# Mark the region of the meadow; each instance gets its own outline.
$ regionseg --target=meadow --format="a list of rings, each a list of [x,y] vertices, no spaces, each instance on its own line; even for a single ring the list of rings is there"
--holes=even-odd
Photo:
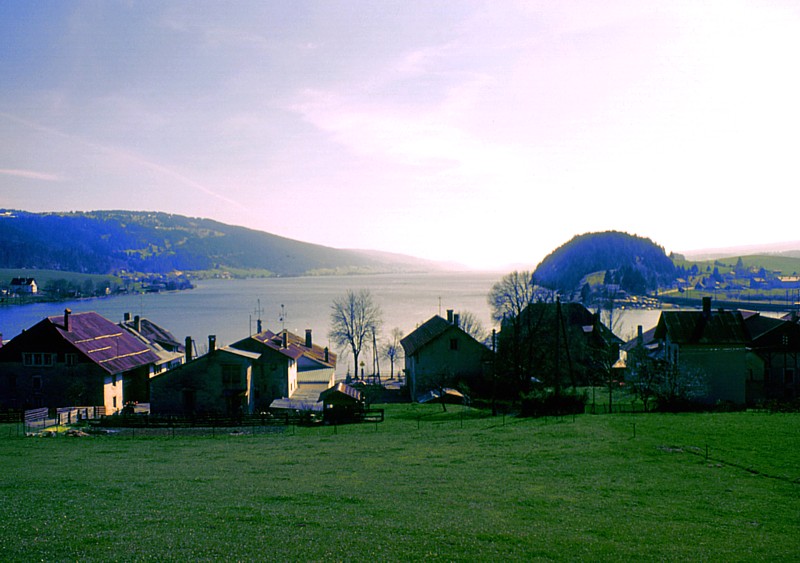
[[[416,561],[681,560],[768,561],[797,560],[800,546],[800,415],[759,413],[579,415],[573,418],[523,419],[452,407],[443,413],[439,405],[387,405],[385,423],[329,427],[298,427],[272,433],[145,437],[118,436],[23,438],[12,425],[0,426],[0,558],[13,561],[52,560],[349,560]]]

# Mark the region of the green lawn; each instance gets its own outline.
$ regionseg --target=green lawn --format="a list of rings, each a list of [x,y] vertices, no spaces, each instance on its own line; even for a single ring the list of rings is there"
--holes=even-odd
[[[529,420],[495,417],[451,406],[445,414],[438,405],[388,406],[385,423],[296,429],[280,433],[237,436],[163,437],[18,438],[11,426],[0,426],[0,560],[414,560],[708,560],[717,561],[796,560],[800,546],[800,415],[749,413],[672,415],[653,414],[590,416]]]

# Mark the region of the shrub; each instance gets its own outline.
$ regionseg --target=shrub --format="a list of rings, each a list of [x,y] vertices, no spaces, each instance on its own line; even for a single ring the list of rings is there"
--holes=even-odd
[[[583,414],[588,399],[585,392],[580,393],[576,392],[564,392],[557,395],[552,390],[535,390],[521,397],[521,405],[520,416],[530,417],[577,414]]]

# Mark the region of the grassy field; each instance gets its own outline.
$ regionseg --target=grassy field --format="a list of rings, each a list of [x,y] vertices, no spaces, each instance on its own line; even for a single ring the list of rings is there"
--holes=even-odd
[[[800,415],[750,413],[671,415],[610,415],[528,420],[498,417],[454,407],[443,413],[438,405],[387,406],[387,420],[381,424],[289,429],[281,433],[195,437],[159,437],[19,438],[13,426],[0,426],[0,559],[16,561],[49,560],[461,560],[657,560],[768,561],[797,560],[800,544]]]

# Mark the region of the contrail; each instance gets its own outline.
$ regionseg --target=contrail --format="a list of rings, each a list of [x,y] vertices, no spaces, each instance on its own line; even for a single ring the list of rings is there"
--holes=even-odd
[[[4,112],[0,112],[0,116],[28,127],[45,133],[65,138],[91,148],[129,161],[137,165],[148,169],[178,181],[187,186],[242,209],[247,209],[244,205],[226,196],[216,192],[200,183],[158,163],[153,162],[126,150],[113,147],[104,146],[74,135],[68,134],[61,131],[32,122]],[[55,176],[22,170],[0,169],[0,173],[10,174],[32,178],[51,180],[60,179]]]
[[[0,169],[0,174],[14,176],[29,179],[60,182],[64,179],[57,175],[22,169]]]

